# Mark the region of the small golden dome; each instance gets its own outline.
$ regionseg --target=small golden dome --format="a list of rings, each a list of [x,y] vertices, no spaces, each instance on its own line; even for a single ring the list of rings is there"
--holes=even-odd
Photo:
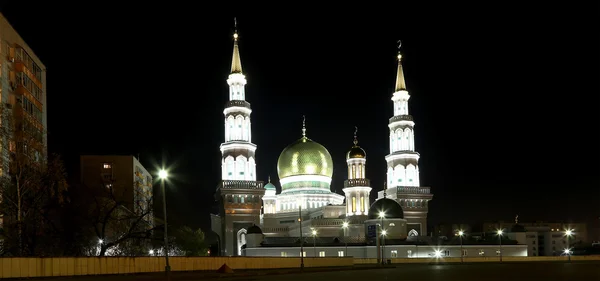
[[[360,147],[356,145],[349,150],[346,156],[347,159],[356,158],[366,158],[366,152]]]
[[[301,175],[320,175],[332,178],[333,172],[333,163],[331,155],[325,147],[318,143],[311,140],[304,136],[303,137],[291,144],[283,150],[279,157],[277,165],[278,173],[280,179],[292,176]]]

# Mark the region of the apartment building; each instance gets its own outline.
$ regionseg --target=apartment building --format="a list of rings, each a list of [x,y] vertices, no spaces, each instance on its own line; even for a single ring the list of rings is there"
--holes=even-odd
[[[110,189],[116,200],[125,202],[124,207],[137,214],[142,214],[146,213],[147,217],[146,221],[152,226],[154,225],[153,206],[153,177],[134,156],[111,155],[82,155],[80,158],[80,180],[83,185],[88,188],[103,188]]]
[[[47,141],[46,130],[47,126],[46,81],[46,68],[33,51],[2,14],[0,14],[0,176],[9,179],[10,175],[11,164],[16,162],[36,165],[45,162],[47,158]],[[0,213],[0,229],[3,225],[3,219]]]
[[[532,222],[523,222],[513,223],[500,221],[496,222],[484,223],[484,231],[489,232],[493,232],[501,228],[511,240],[515,240],[520,244],[524,244],[528,245],[528,254],[531,256],[555,256],[564,254],[565,249],[580,245],[584,243],[588,243],[588,234],[587,225],[583,223],[542,222],[544,221]],[[571,235],[567,237],[566,230],[571,230]]]

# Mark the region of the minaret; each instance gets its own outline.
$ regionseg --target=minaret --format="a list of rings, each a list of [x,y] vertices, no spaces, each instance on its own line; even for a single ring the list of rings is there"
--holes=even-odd
[[[348,178],[344,183],[344,187],[343,191],[346,198],[346,206],[347,210],[346,215],[348,217],[356,215],[367,215],[370,204],[369,196],[372,189],[370,186],[370,181],[366,177],[366,152],[358,145],[357,134],[358,129],[355,126],[354,138],[353,145],[346,155],[346,160],[348,168]]]
[[[226,104],[223,112],[225,119],[225,140],[220,147],[222,155],[222,179],[217,189],[216,197],[220,205],[220,211],[219,218],[213,218],[213,230],[219,234],[221,242],[222,255],[233,256],[241,254],[241,247],[245,242],[245,233],[249,226],[260,224],[262,198],[265,192],[262,181],[256,181],[256,170],[255,153],[257,146],[251,142],[251,128],[250,115],[252,111],[250,104],[245,99],[245,90],[246,80],[242,70],[239,47],[239,39],[236,20],[236,27],[233,37],[233,52],[231,70],[227,80],[229,87],[229,100]]]
[[[403,207],[405,219],[407,219],[407,228],[409,231],[409,236],[414,235],[426,235],[427,231],[427,223],[428,201],[432,199],[432,195],[429,187],[421,187],[419,179],[419,169],[418,165],[419,153],[416,152],[414,144],[414,126],[413,117],[409,115],[408,106],[408,101],[410,97],[406,87],[402,64],[402,56],[399,50],[397,56],[398,62],[395,89],[392,97],[394,117],[390,118],[388,126],[390,130],[389,138],[390,144],[390,154],[385,157],[387,164],[387,190],[379,193],[379,199],[386,192],[387,197],[395,200]],[[397,48],[400,49],[400,40]]]

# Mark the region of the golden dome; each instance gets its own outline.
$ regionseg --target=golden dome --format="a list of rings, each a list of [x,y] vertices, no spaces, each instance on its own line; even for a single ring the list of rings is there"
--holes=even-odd
[[[349,150],[346,156],[347,159],[356,158],[366,158],[366,152],[360,147],[356,145]]]
[[[333,163],[331,155],[325,147],[318,143],[311,140],[305,136],[291,144],[284,149],[280,155],[277,163],[278,173],[280,179],[292,176],[301,175],[319,175],[326,176],[331,178],[333,173]]]

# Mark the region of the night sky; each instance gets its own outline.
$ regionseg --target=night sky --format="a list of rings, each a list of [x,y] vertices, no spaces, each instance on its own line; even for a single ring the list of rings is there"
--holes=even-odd
[[[371,202],[385,182],[385,156],[389,151],[387,123],[392,114],[392,96],[396,74],[396,41],[401,38],[405,77],[410,96],[409,111],[415,120],[415,146],[420,155],[420,177],[422,186],[430,186],[434,195],[430,205],[429,223],[474,223],[497,220],[512,221],[517,213],[521,221],[552,220],[597,221],[600,214],[600,178],[599,51],[596,7],[570,6],[535,6],[518,2],[479,6],[448,4],[439,7],[432,4],[369,7],[351,6],[333,9],[305,4],[289,9],[273,7],[216,7],[172,1],[158,5],[123,6],[123,2],[87,1],[76,5],[51,1],[0,1],[0,10],[47,66],[49,151],[63,154],[71,175],[77,172],[79,154],[139,154],[142,163],[152,172],[164,162],[174,174],[167,195],[170,223],[208,229],[213,195],[220,177],[220,143],[224,140],[223,107],[228,98],[227,76],[231,67],[233,19],[237,15],[243,71],[247,78],[246,96],[252,107],[253,142],[257,144],[257,172],[261,181],[270,176],[279,188],[276,165],[280,151],[301,136],[302,115],[306,115],[307,136],[327,147],[334,159],[333,189],[340,194],[346,174],[345,154],[352,144],[354,125],[358,126],[359,144],[367,151],[367,175],[372,184]]]

